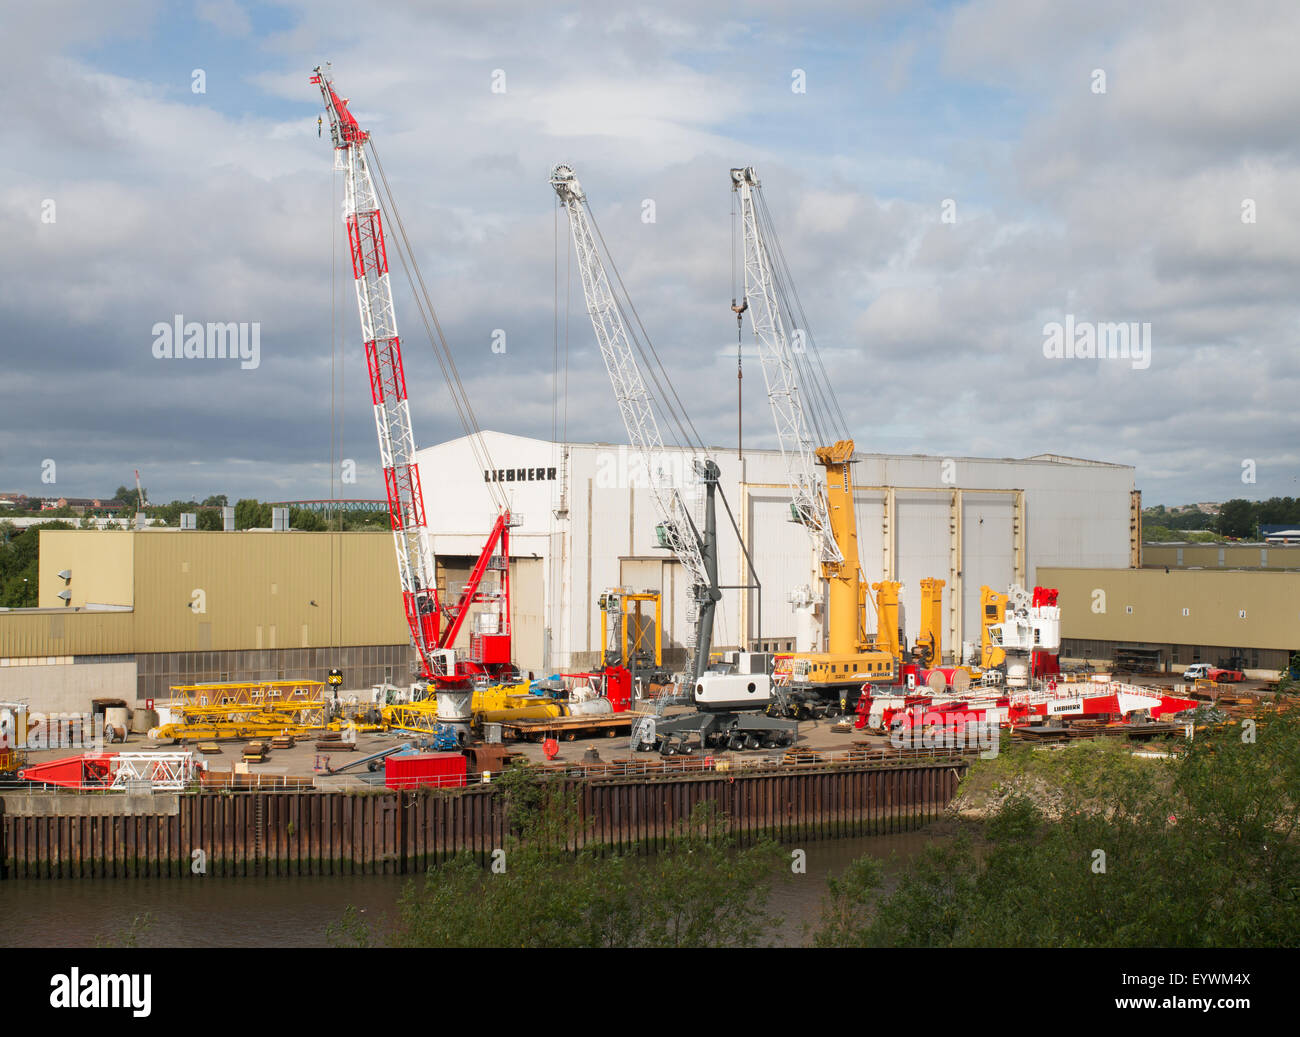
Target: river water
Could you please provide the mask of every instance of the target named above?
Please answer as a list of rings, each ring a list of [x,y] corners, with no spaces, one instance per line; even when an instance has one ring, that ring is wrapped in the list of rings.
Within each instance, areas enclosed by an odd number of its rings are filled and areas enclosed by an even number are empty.
[[[0,880],[0,946],[73,948],[121,945],[134,920],[149,915],[149,924],[137,928],[137,947],[265,947],[298,948],[329,946],[325,927],[339,919],[348,905],[355,905],[372,924],[395,911],[396,901],[411,876],[326,876],[306,877]],[[767,907],[773,921],[766,941],[777,946],[801,946],[807,941],[806,927],[816,922],[829,875],[839,875],[852,860],[868,854],[884,861],[887,876],[893,875],[929,842],[950,836],[934,826],[912,833],[807,842],[800,847],[806,852],[806,873],[777,877]]]

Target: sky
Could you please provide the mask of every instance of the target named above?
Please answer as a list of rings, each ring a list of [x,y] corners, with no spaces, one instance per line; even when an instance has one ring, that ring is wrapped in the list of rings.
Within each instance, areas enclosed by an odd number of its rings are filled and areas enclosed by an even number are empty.
[[[730,167],[754,165],[813,333],[860,451],[1013,458],[1049,452],[1134,466],[1145,504],[1299,495],[1297,271],[1300,266],[1300,79],[1292,68],[1300,5],[1252,0],[1242,3],[979,0],[963,3],[579,3],[114,2],[72,0],[0,10],[7,147],[0,154],[0,491],[101,497],[140,474],[153,502],[221,495],[269,500],[382,496],[382,480],[341,214],[342,191],[310,70],[324,61],[376,146],[480,425],[518,435],[615,442],[627,440],[568,257],[567,227],[547,178],[558,161],[573,165],[636,308],[703,440],[734,448],[736,419]],[[404,284],[394,283],[416,442],[426,447],[462,433],[435,358]],[[257,325],[259,361],[158,358],[158,326],[182,320]],[[1150,346],[1142,358],[1060,355],[1053,333],[1132,323]],[[745,446],[776,447],[749,327],[745,327]]]

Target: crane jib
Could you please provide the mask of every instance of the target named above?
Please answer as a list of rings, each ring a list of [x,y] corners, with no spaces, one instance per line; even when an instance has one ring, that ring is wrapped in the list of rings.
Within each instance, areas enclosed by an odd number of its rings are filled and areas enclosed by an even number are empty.
[[[394,314],[383,206],[367,158],[367,144],[372,155],[374,146],[320,67],[310,80],[320,87],[340,168],[346,172],[344,213],[363,341],[365,349],[380,456],[406,620],[426,679],[462,681],[484,672],[499,674],[510,668],[509,528],[518,522],[504,506],[470,577],[453,605],[440,600],[435,562],[426,522],[422,484],[415,449],[401,345]],[[467,617],[470,604],[495,604],[499,621],[495,633],[472,635],[470,657],[448,668],[444,662]],[[389,192],[387,212],[398,231],[398,255],[408,273],[414,261],[399,215]],[[460,384],[444,342],[445,375]],[[496,590],[486,590],[483,581],[488,572],[496,572]],[[421,313],[427,324],[431,309],[426,296]],[[383,170],[375,156],[376,166],[387,191]]]

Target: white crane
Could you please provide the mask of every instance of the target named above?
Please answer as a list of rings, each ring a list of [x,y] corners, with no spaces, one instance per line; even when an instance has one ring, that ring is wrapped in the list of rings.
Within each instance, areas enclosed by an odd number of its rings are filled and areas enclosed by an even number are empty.
[[[817,445],[809,427],[794,360],[778,296],[772,258],[760,222],[755,193],[760,184],[753,167],[731,169],[732,188],[738,195],[744,247],[744,290],[765,383],[792,496],[792,516],[809,531],[816,561],[825,566],[838,566],[846,561],[832,529],[825,489],[816,458]],[[801,586],[790,597],[801,619],[800,650],[814,650],[818,646],[807,642],[817,636],[815,614],[820,595],[813,592],[812,585]]]
[[[648,486],[662,521],[658,528],[660,543],[677,555],[691,583],[690,613],[694,628],[689,647],[693,650],[692,677],[697,679],[708,664],[713,612],[721,592],[717,588],[716,551],[711,551],[712,523],[708,523],[703,537],[674,478],[674,467],[669,462],[650,395],[622,311],[613,293],[603,259],[598,250],[582,187],[571,166],[561,164],[553,168],[550,182],[567,211],[588,311],[631,445],[645,465]],[[693,458],[694,472],[704,483],[706,494],[717,484],[718,468],[710,458]]]

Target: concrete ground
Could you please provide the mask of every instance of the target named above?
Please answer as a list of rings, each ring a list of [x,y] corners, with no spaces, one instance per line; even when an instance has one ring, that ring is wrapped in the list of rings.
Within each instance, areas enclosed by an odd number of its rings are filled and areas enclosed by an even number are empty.
[[[416,741],[411,737],[377,734],[359,734],[354,751],[316,751],[314,739],[304,739],[290,749],[271,749],[264,763],[247,764],[249,774],[314,777],[319,788],[382,784],[384,764],[378,759],[374,773],[363,762],[341,774],[329,774],[325,768],[340,769],[375,752]],[[620,733],[612,737],[604,735],[559,742],[559,752],[551,763],[582,764],[589,749],[595,749],[602,761],[656,757],[631,752],[628,734]],[[872,744],[887,745],[887,739],[860,731],[838,732],[832,730],[833,720],[803,721],[799,725],[798,747],[823,750],[849,749],[855,741],[869,740]],[[241,761],[247,741],[221,741],[219,754],[199,755],[210,771],[233,771]],[[124,743],[105,744],[105,751],[148,752],[195,748],[197,743],[183,746],[149,740],[144,734],[131,734]],[[547,762],[542,743],[506,742],[507,748],[538,764]],[[77,755],[82,750],[64,748],[28,752],[28,764]],[[781,756],[781,750],[740,753],[711,752],[715,758]]]
[[[383,784],[383,760],[376,761],[376,771],[372,772],[363,763],[340,774],[330,775],[326,768],[337,769],[373,753],[402,744],[408,744],[415,739],[388,734],[360,734],[354,751],[316,751],[314,739],[304,739],[292,748],[271,750],[265,763],[247,765],[248,773],[314,778],[318,787],[327,788]],[[817,750],[843,750],[860,741],[882,747],[889,745],[886,737],[855,730],[844,732],[832,730],[837,720],[801,721],[797,746]],[[626,732],[611,737],[603,735],[560,742],[558,755],[550,762],[576,765],[584,762],[589,749],[594,749],[603,762],[649,756],[632,752]],[[211,771],[233,771],[241,762],[245,741],[219,742],[220,754],[200,756]],[[184,747],[150,741],[145,735],[131,734],[125,743],[106,744],[105,750],[137,752],[173,750]],[[1168,690],[1180,681],[1175,674],[1119,675],[1118,680]],[[507,742],[507,747],[535,763],[548,763],[541,743]],[[1266,682],[1248,681],[1238,684],[1217,686],[1220,694],[1229,696],[1260,692]],[[79,754],[77,749],[51,749],[28,752],[29,764]],[[710,752],[715,758],[781,756],[781,750],[743,753]]]

